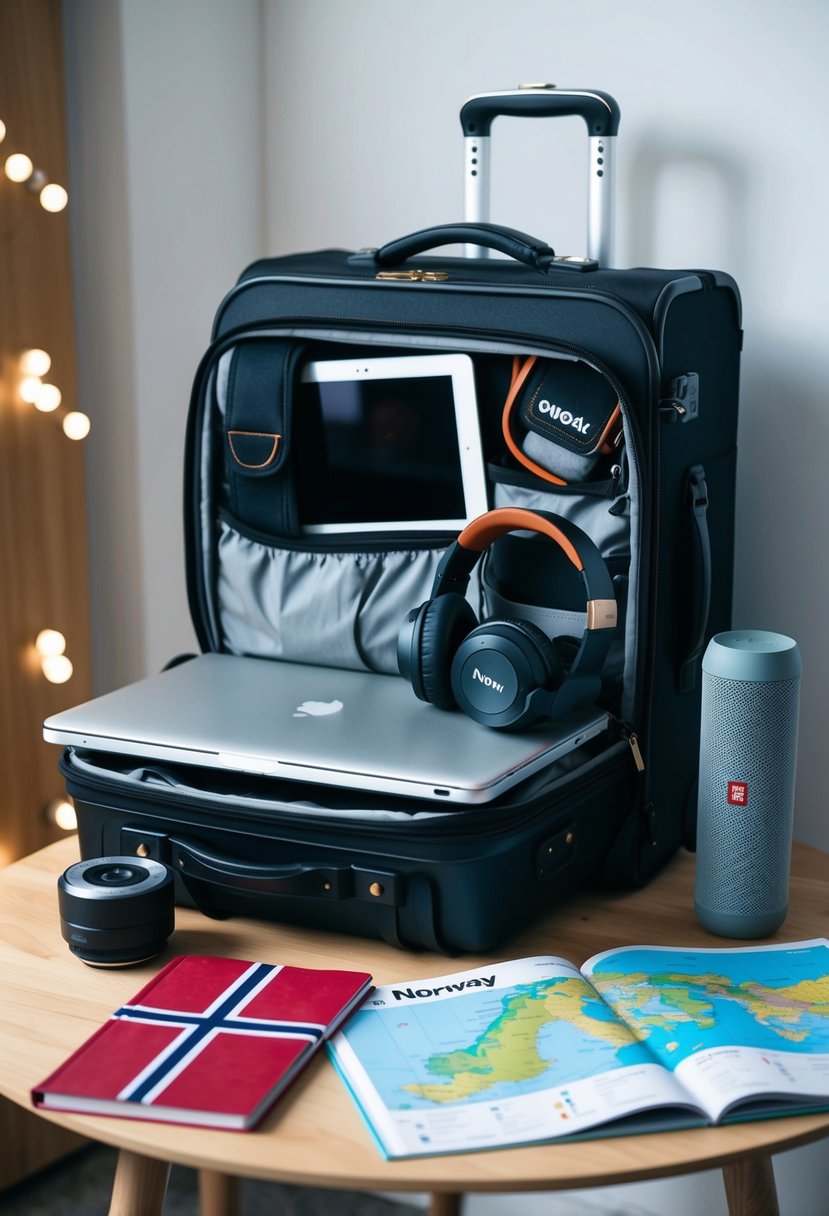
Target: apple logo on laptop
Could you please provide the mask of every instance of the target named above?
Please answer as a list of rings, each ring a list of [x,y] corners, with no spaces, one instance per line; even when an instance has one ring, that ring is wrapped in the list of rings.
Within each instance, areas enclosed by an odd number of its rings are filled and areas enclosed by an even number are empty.
[[[295,717],[313,717],[330,715],[338,712],[343,709],[343,702],[339,700],[327,701],[321,701],[307,700],[298,706],[293,715]]]

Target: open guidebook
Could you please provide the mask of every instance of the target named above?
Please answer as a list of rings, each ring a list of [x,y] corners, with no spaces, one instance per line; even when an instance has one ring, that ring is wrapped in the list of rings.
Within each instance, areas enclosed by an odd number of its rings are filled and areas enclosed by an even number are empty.
[[[329,1052],[384,1155],[391,1158],[486,1149],[541,1142],[575,1134],[625,1134],[829,1109],[829,941],[820,939],[781,945],[723,949],[628,947],[597,954],[580,969],[564,959],[544,956],[494,964],[445,976],[378,987],[330,1043]]]

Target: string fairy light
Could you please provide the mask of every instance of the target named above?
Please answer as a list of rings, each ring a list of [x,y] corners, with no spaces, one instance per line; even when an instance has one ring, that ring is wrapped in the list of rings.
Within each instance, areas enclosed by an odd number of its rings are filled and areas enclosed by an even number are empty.
[[[48,373],[51,367],[51,357],[46,350],[32,347],[21,354],[19,362],[20,370],[27,376],[41,378]]]
[[[77,830],[77,816],[75,806],[70,798],[55,798],[47,807],[45,814],[47,821],[64,831],[69,832]]]
[[[4,171],[8,179],[14,183],[23,184],[33,175],[34,167],[32,160],[24,153],[14,153],[7,158],[4,165]]]
[[[39,191],[39,201],[44,210],[51,213],[57,213],[65,209],[68,203],[68,193],[64,187],[58,184],[47,181]]]
[[[41,383],[36,393],[35,399],[32,403],[36,409],[42,412],[51,412],[58,408],[62,400],[62,395],[60,390],[56,385],[48,383]]]
[[[50,683],[63,684],[71,678],[74,670],[72,662],[65,653],[66,640],[63,634],[58,630],[47,628],[39,632],[35,640],[35,648],[40,658],[41,669],[44,676]]]
[[[62,404],[62,393],[57,385],[43,381],[42,377],[49,372],[52,362],[51,357],[46,350],[39,348],[30,348],[21,353],[18,363],[22,378],[18,385],[18,394],[21,400],[34,406],[38,411],[46,413],[53,412]],[[66,437],[76,442],[87,437],[91,428],[91,419],[81,410],[71,410],[66,413],[62,421],[62,428]]]
[[[69,198],[66,188],[58,183],[50,181],[47,173],[42,169],[35,166],[31,158],[25,153],[17,152],[9,155],[4,162],[4,173],[10,181],[19,184],[25,184],[30,193],[37,196],[42,208],[49,213],[58,213],[64,210],[68,204]],[[0,144],[5,138],[7,128],[0,119]]]
[[[51,628],[47,628],[40,631],[35,640],[35,647],[41,658],[52,657],[63,654],[66,647],[66,637],[59,631]]]
[[[18,361],[20,376],[18,394],[21,400],[44,413],[55,411],[61,405],[62,395],[59,386],[44,381],[52,366],[51,355],[42,348],[32,347],[20,353]],[[64,186],[49,180],[48,173],[35,166],[31,158],[23,152],[12,152],[3,163],[3,172],[10,182],[24,185],[28,193],[37,197],[41,207],[48,213],[59,213],[67,207],[69,196]],[[55,684],[65,684],[73,675],[74,667],[66,652],[66,639],[61,630],[46,628],[39,631],[34,641],[34,647],[44,679]],[[77,831],[77,814],[71,798],[64,796],[53,799],[44,810],[45,819],[63,832]],[[83,439],[90,431],[90,419],[80,411],[68,411],[63,420],[63,430],[70,439]],[[4,142],[7,132],[6,123],[0,118],[0,145]],[[7,851],[0,847],[0,866],[8,862]]]
[[[91,428],[91,422],[88,416],[81,411],[70,411],[65,416],[62,424],[64,433],[69,439],[77,441],[85,438],[88,434]]]
[[[18,386],[18,393],[20,397],[25,403],[34,405],[37,400],[38,395],[43,386],[41,378],[35,375],[28,375],[21,380]]]

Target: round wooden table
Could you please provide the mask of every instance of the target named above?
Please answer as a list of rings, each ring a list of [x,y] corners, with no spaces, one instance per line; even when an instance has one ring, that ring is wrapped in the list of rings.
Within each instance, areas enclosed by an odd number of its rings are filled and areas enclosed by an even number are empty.
[[[319,1054],[255,1132],[240,1134],[121,1119],[38,1111],[42,1117],[120,1150],[109,1216],[153,1216],[161,1210],[171,1162],[200,1169],[202,1216],[232,1212],[235,1176],[358,1191],[431,1192],[433,1216],[458,1213],[464,1192],[546,1191],[619,1184],[721,1167],[731,1216],[771,1216],[778,1211],[770,1155],[829,1135],[829,1113],[718,1127],[574,1142],[470,1154],[384,1162],[352,1102],[323,1052]],[[378,984],[436,975],[498,959],[555,953],[579,964],[598,950],[629,944],[704,946],[728,945],[699,928],[693,912],[693,856],[680,854],[646,889],[632,893],[587,892],[552,911],[489,958],[406,953],[376,942],[249,920],[210,921],[195,911],[177,909],[177,928],[164,954],[150,964],[123,970],[91,969],[71,955],[59,932],[56,877],[78,857],[76,840],[70,837],[0,871],[0,1093],[23,1107],[30,1107],[30,1091],[176,953],[210,953],[313,967],[350,967],[371,972]],[[774,940],[788,941],[825,936],[829,927],[829,859],[820,851],[795,845],[789,918]]]

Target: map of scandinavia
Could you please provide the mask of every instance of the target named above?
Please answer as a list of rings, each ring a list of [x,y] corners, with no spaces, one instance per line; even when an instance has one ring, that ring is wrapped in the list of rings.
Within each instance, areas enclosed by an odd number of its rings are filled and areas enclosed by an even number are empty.
[[[706,1048],[737,1044],[773,1049],[829,1053],[829,976],[825,974],[825,950],[756,952],[744,963],[736,956],[633,950],[597,962],[591,980],[604,999],[575,971],[490,992],[465,993],[463,999],[355,1014],[346,1032],[387,1106],[397,1110],[430,1108],[458,1102],[496,1101],[569,1083],[631,1064],[654,1063],[654,1056],[671,1069],[688,1055]],[[630,1026],[615,1018],[612,1005]]]

